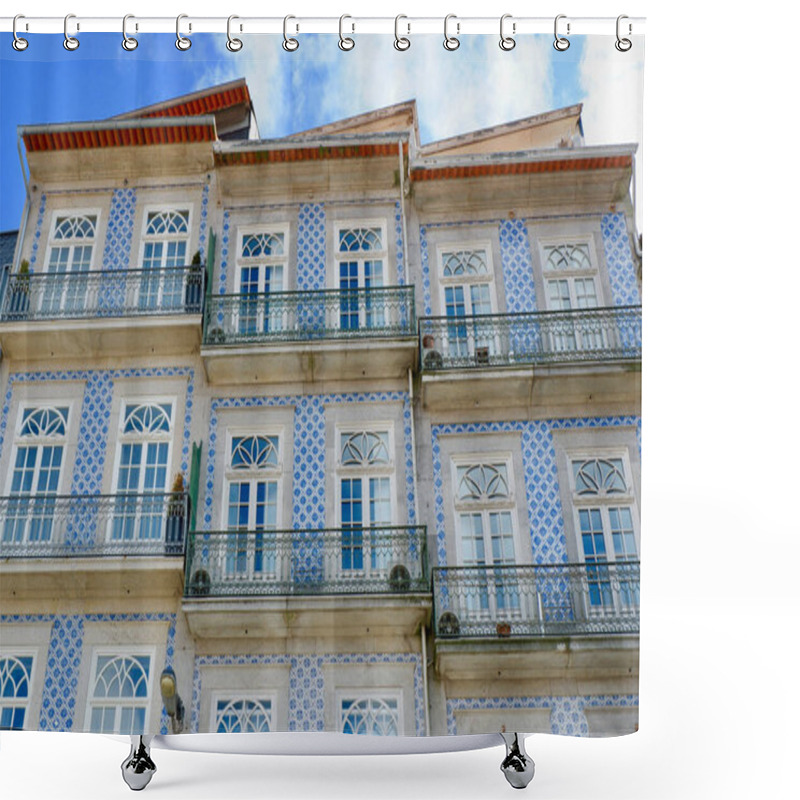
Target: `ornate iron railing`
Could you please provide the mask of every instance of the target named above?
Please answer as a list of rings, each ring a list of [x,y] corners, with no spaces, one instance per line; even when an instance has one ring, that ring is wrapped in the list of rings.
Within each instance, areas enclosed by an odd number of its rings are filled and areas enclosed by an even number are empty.
[[[186,597],[292,595],[409,593],[430,592],[426,553],[425,526],[390,527],[226,532],[194,532],[190,534],[187,553],[185,591]]]
[[[517,565],[434,568],[433,573],[435,635],[442,638],[525,637],[600,634],[637,634],[639,630],[639,603],[640,569],[638,560],[612,563],[515,566]]]
[[[428,317],[420,319],[421,368],[426,371],[497,366],[549,364],[641,359],[642,348],[641,305],[564,311],[482,315],[463,317]]]
[[[260,342],[264,343],[342,339],[409,337],[417,335],[413,286],[397,286],[381,288],[262,293],[258,294],[214,295],[209,298],[205,313],[204,344],[209,345]]]
[[[0,320],[5,321],[35,321],[77,318],[108,318],[201,313],[204,294],[205,270],[201,264],[179,267],[159,269],[78,271],[74,272],[14,274],[10,276],[0,309]]]
[[[182,555],[184,551],[185,533],[189,516],[189,496],[184,493],[151,493],[147,494],[86,495],[20,495],[0,497],[0,558],[26,558],[122,555]]]

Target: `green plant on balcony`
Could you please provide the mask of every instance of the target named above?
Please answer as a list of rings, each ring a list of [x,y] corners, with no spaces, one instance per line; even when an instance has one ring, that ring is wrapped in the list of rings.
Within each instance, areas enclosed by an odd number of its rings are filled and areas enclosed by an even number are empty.
[[[12,282],[11,287],[11,294],[9,308],[11,316],[18,318],[24,318],[28,316],[30,304],[30,265],[28,260],[22,260],[19,269]]]

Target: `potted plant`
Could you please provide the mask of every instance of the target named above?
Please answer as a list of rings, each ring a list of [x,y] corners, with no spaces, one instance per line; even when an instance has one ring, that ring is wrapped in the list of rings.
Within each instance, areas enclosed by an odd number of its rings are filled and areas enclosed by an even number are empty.
[[[198,249],[193,256],[187,276],[185,291],[185,304],[187,312],[192,313],[199,313],[201,309],[202,299],[203,274],[200,251]]]
[[[187,506],[183,475],[179,472],[173,482],[172,491],[167,503],[166,548],[166,554],[180,554],[183,550],[183,546],[186,523]]]
[[[28,316],[30,301],[29,293],[30,289],[30,265],[28,260],[22,260],[18,272],[13,278],[11,285],[11,294],[9,308],[9,316],[16,319],[25,318]]]

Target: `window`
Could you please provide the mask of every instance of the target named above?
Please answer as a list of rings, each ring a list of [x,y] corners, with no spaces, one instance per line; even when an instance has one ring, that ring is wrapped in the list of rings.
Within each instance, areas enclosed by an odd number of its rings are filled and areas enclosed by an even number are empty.
[[[493,618],[502,613],[519,613],[520,597],[513,569],[507,568],[516,563],[514,512],[515,506],[510,486],[510,464],[505,460],[493,459],[474,463],[455,464],[455,501],[456,525],[461,565],[476,568],[471,571],[464,597],[467,615]]]
[[[387,569],[391,546],[377,532],[371,536],[367,529],[391,525],[393,520],[392,487],[393,464],[390,449],[390,429],[339,431],[339,509],[342,532],[341,549],[341,568],[344,573],[379,571]]]
[[[63,311],[81,310],[86,302],[86,285],[79,280],[69,277],[74,273],[86,272],[91,269],[92,255],[97,232],[97,214],[76,214],[74,215],[56,215],[50,243],[50,248],[47,264],[47,273],[61,275],[63,279],[48,281],[41,296],[40,312],[47,314]]]
[[[55,538],[56,500],[60,484],[69,412],[68,407],[30,407],[23,409],[12,461],[7,513],[3,525],[3,541],[9,543],[30,543],[51,542]]]
[[[23,655],[2,655],[0,659],[0,729],[9,730],[23,730],[31,694],[33,663],[33,656]]]
[[[241,335],[284,330],[287,324],[284,320],[285,310],[271,300],[270,295],[284,291],[284,280],[287,258],[287,234],[285,230],[267,230],[259,232],[242,233],[237,261],[237,280],[240,297],[236,327]]]
[[[378,696],[349,696],[341,697],[339,701],[340,721],[340,729],[342,733],[361,735],[386,736],[398,736],[402,730],[400,712],[400,697],[396,695],[382,695]]]
[[[146,212],[143,239],[142,274],[140,279],[138,304],[141,309],[181,308],[183,303],[183,267],[188,264],[188,253],[190,230],[189,209],[168,210],[163,209]]]
[[[88,729],[92,732],[124,734],[140,734],[146,732],[150,697],[150,672],[153,658],[150,654],[118,653],[96,653],[91,676],[88,709]]]
[[[638,558],[633,492],[628,476],[629,472],[625,458],[613,456],[571,459],[571,474],[573,485],[573,499],[583,560],[587,566],[589,602],[593,609],[639,606],[638,574],[625,568],[625,562],[636,562]]]
[[[553,311],[575,311],[597,308],[600,304],[597,282],[597,270],[593,256],[593,250],[588,241],[547,244],[542,246],[547,307]],[[573,314],[568,321],[561,320],[551,323],[552,330],[543,331],[554,351],[598,349],[605,347],[605,336],[599,322],[594,322],[586,315]]]
[[[490,247],[486,245],[467,249],[443,249],[439,251],[445,316],[451,319],[466,319],[460,323],[447,326],[447,351],[450,356],[471,356],[482,359],[497,351],[496,337],[491,333],[491,323],[468,318],[493,314],[495,307],[493,277],[490,254]]]
[[[168,402],[123,403],[121,430],[119,435],[115,508],[111,529],[111,540],[159,540],[163,538],[167,499],[167,484],[172,434],[173,403]]]
[[[385,266],[387,259],[384,225],[380,223],[360,226],[338,228],[336,232],[336,281],[340,291],[339,328],[346,330],[355,330],[361,328],[380,328],[386,324],[385,300],[380,290],[385,284]]]
[[[226,561],[227,576],[247,580],[278,577],[277,544],[274,533],[278,528],[278,503],[281,471],[279,456],[279,438],[276,434],[231,435],[227,476],[227,529],[229,533]]]
[[[273,726],[272,722],[273,706],[271,698],[262,698],[258,699],[238,697],[215,697],[213,705],[213,712],[214,716],[212,730],[218,733],[246,733],[269,732]]]

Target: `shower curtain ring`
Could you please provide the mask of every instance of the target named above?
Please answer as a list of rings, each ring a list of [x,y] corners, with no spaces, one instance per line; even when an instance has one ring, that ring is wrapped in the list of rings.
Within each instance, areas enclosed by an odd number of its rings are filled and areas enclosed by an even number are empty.
[[[632,46],[631,40],[627,38],[621,38],[620,34],[621,26],[621,21],[624,19],[628,19],[628,15],[621,15],[617,17],[616,26],[616,37],[615,48],[621,52],[626,52],[630,50]],[[628,23],[628,34],[632,34],[632,28],[630,23]]]
[[[500,20],[500,39],[499,46],[502,50],[507,51],[513,50],[516,45],[516,42],[513,36],[505,36],[504,31],[504,24],[506,19],[512,19],[512,14],[503,14]],[[516,32],[516,25],[512,21],[512,34]]]
[[[560,14],[555,17],[554,26],[554,35],[555,39],[553,45],[556,50],[562,52],[568,49],[570,45],[569,40],[565,37],[561,37],[558,32],[559,20],[568,18],[565,14]],[[570,34],[570,23],[567,21],[566,29],[566,33]]]
[[[402,19],[407,19],[407,15],[398,15],[395,19],[395,36],[394,47],[399,51],[404,51],[409,49],[411,45],[410,39],[406,37],[399,37],[399,21]],[[410,24],[407,23],[407,32],[410,33]]]
[[[13,38],[12,45],[15,50],[19,52],[23,51],[28,47],[29,43],[27,39],[18,36],[17,31],[17,22],[21,19],[25,19],[24,15],[19,14],[14,16],[12,26],[12,30]],[[26,25],[26,31],[27,29],[27,23]]]
[[[123,17],[122,26],[122,31],[123,39],[121,45],[126,51],[134,51],[138,46],[138,41],[136,38],[127,36],[127,21],[130,19],[134,19],[134,15],[128,14]]]
[[[284,16],[283,33],[284,40],[282,44],[284,50],[288,52],[295,52],[299,47],[299,42],[296,38],[288,37],[288,21],[296,18],[291,15]]]
[[[240,18],[236,15],[232,15],[228,17],[227,24],[227,37],[226,48],[231,52],[237,52],[242,49],[243,45],[242,41],[240,39],[231,37],[231,21]]]
[[[64,40],[63,45],[66,50],[73,51],[79,47],[79,40],[69,34],[68,28],[69,20],[76,18],[76,14],[67,14],[64,19]],[[79,25],[76,23],[76,31],[79,30]]]
[[[345,51],[349,51],[353,49],[355,45],[354,40],[350,37],[344,37],[343,32],[343,24],[345,19],[353,19],[350,15],[345,14],[340,17],[339,22],[339,40],[338,45],[341,50]],[[351,23],[351,31],[354,32],[355,27],[353,23]]]
[[[179,14],[176,19],[176,48],[182,51],[186,51],[190,48],[192,43],[190,39],[182,35],[180,29],[181,20],[189,18],[187,14]],[[191,23],[188,28],[191,32]]]
[[[458,38],[454,36],[452,37],[448,35],[448,24],[450,19],[456,19],[456,14],[449,14],[445,17],[444,24],[444,38],[443,47],[449,51],[456,51],[460,45],[460,42]],[[460,33],[460,23],[456,22],[456,33]]]

